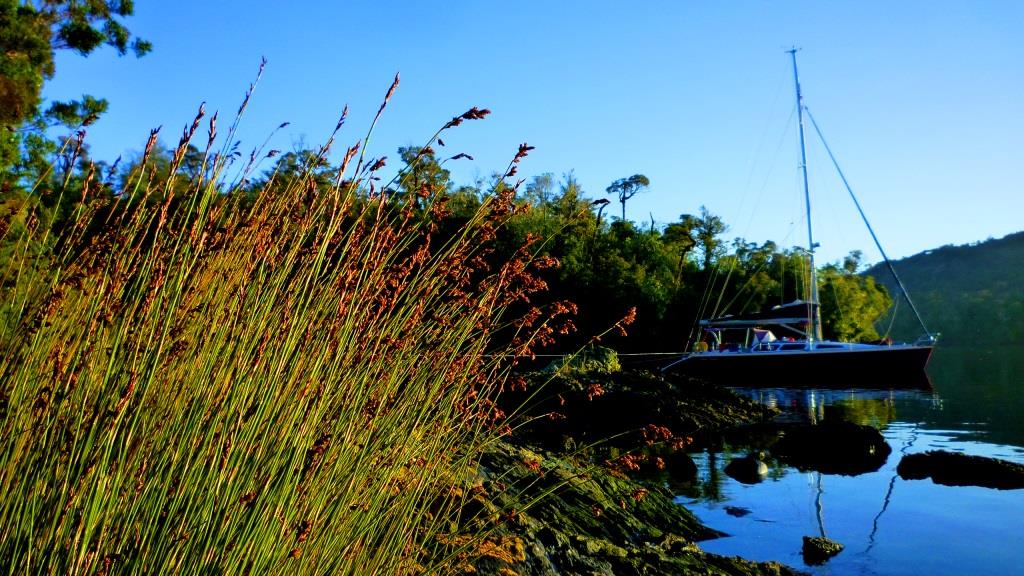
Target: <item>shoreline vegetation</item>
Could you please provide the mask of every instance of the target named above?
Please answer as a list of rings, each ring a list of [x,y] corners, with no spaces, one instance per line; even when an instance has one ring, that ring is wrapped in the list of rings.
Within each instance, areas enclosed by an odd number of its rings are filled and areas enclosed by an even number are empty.
[[[59,189],[7,194],[4,199],[2,311],[0,327],[0,445],[5,465],[0,481],[0,563],[13,569],[67,574],[190,573],[459,573],[518,552],[523,537],[506,530],[548,506],[562,488],[583,489],[592,503],[584,527],[579,509],[563,508],[565,527],[550,526],[566,555],[626,566],[706,566],[718,573],[787,573],[784,568],[705,556],[691,542],[712,535],[662,491],[641,487],[623,474],[637,463],[626,449],[609,470],[578,460],[533,461],[547,453],[509,442],[512,426],[558,420],[557,413],[537,404],[548,376],[527,384],[513,365],[572,329],[573,304],[562,301],[530,302],[549,287],[542,276],[557,263],[537,249],[538,237],[518,238],[508,230],[530,207],[516,202],[517,184],[506,184],[531,148],[524,143],[490,191],[453,225],[448,188],[415,181],[420,149],[390,186],[374,185],[384,159],[366,158],[360,142],[347,149],[339,166],[325,162],[335,137],[313,154],[293,156],[262,178],[253,173],[256,155],[232,177],[239,153],[227,146],[252,94],[251,89],[226,135],[218,137],[218,117],[201,109],[173,151],[162,157],[154,131],[138,164],[125,171],[119,186],[85,156],[84,138],[68,140]],[[527,491],[480,502],[478,482],[521,485],[523,464],[531,475],[550,466],[554,484],[526,483]],[[652,424],[640,433],[646,443],[687,442]],[[488,111],[474,108],[446,123],[434,138],[465,121],[482,119]],[[697,420],[708,418],[710,397],[695,399],[688,412]],[[597,429],[577,439],[592,444],[608,435]],[[591,400],[604,393],[597,384],[583,392]],[[249,178],[260,178],[258,190],[241,185]],[[628,315],[611,326],[620,331],[632,320]],[[648,391],[643,403],[665,402]],[[566,421],[600,422],[590,416]]]

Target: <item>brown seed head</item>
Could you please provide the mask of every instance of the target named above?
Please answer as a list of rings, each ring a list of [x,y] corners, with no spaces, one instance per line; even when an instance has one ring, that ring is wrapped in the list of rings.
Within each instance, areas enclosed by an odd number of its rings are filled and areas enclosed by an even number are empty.
[[[513,163],[517,163],[527,156],[529,152],[536,148],[525,143],[520,145],[516,155],[513,160]]]
[[[296,529],[296,541],[299,543],[304,542],[308,538],[312,525],[308,520],[303,520],[305,521],[300,522]]]
[[[216,126],[219,112],[215,112],[209,121],[208,132],[208,146],[212,145],[215,139],[217,132]]]
[[[389,101],[395,92],[400,82],[400,76],[397,72],[393,81],[387,92],[383,101],[377,113],[377,119],[378,119],[386,107]]]
[[[344,107],[341,115],[336,126],[335,131],[338,131],[343,125],[346,121],[349,109],[347,103]]]
[[[492,112],[488,109],[480,109],[476,107],[471,108],[460,117],[465,120],[478,120],[484,118]]]
[[[258,495],[254,492],[249,492],[244,494],[239,498],[239,502],[243,507],[247,508],[251,508],[255,502]]]

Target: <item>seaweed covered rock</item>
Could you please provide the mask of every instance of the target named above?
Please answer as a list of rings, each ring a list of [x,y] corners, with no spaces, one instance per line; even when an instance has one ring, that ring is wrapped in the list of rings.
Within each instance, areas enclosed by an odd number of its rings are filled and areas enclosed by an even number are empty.
[[[817,537],[803,536],[802,554],[804,562],[809,565],[821,565],[839,553],[844,549],[844,545],[824,537]]]
[[[550,374],[558,373],[564,376],[570,375],[581,376],[592,376],[596,374],[613,374],[621,371],[622,367],[617,352],[612,349],[601,346],[592,346],[575,355],[563,358],[548,365],[542,372]]]
[[[798,573],[778,563],[758,563],[703,553],[694,542],[722,535],[704,526],[664,489],[643,485],[601,466],[578,465],[568,458],[500,442],[487,451],[480,464],[480,476],[463,516],[468,529],[489,535],[471,551],[473,569],[477,574],[562,575],[591,574],[624,575],[657,574],[768,575],[789,575]]]
[[[929,451],[924,453],[905,455],[897,466],[897,472],[904,480],[913,480],[931,478],[934,483],[951,486],[975,486],[1005,490],[1024,488],[1024,466],[999,459],[942,451]]]

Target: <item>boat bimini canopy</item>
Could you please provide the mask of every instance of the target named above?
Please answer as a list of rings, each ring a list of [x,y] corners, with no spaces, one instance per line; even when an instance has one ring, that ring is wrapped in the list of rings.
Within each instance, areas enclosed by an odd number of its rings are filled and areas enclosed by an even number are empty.
[[[810,323],[810,319],[817,311],[818,304],[806,301],[799,300],[774,307],[767,311],[742,315],[730,315],[711,319],[701,320],[700,325],[706,329],[735,329],[752,328],[769,325],[784,326],[806,326]]]

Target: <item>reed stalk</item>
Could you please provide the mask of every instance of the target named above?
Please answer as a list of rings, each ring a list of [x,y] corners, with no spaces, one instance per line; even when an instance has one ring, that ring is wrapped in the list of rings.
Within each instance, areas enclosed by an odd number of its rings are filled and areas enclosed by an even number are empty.
[[[436,190],[411,198],[369,193],[373,169],[361,164],[346,174],[355,145],[329,185],[316,178],[314,165],[288,180],[272,176],[251,200],[230,184],[231,150],[216,147],[216,116],[207,121],[201,110],[173,154],[170,176],[160,181],[147,176],[146,164],[113,196],[89,179],[66,193],[82,197],[76,219],[45,256],[25,253],[5,271],[0,357],[0,563],[9,574],[410,574],[453,570],[465,555],[442,544],[457,540],[462,487],[472,479],[479,450],[496,436],[501,418],[488,399],[506,376],[505,350],[491,350],[491,334],[511,300],[540,287],[529,281],[528,250],[492,270],[480,265],[496,230],[513,211],[510,193],[492,195],[453,238],[435,239],[436,222],[444,216],[444,200]],[[209,132],[200,176],[189,179],[179,167],[204,120]],[[29,263],[43,271],[25,274]]]

